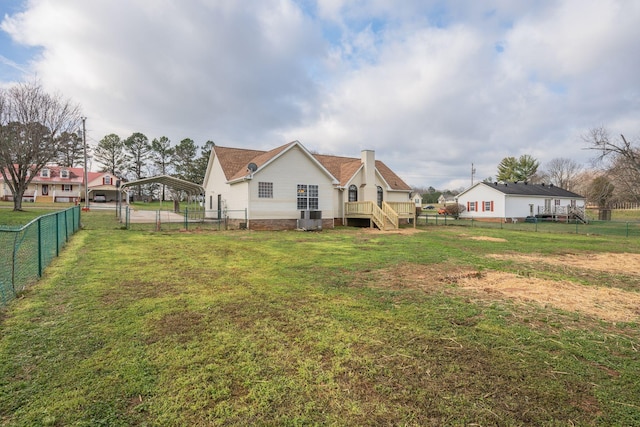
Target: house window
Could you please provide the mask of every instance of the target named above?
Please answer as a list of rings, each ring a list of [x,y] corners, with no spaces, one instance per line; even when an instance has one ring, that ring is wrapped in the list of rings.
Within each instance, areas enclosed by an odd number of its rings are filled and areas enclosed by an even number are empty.
[[[69,176],[69,171],[64,169],[62,170],[61,170],[60,174],[61,178],[68,178]]]
[[[348,201],[351,202],[357,202],[358,200],[358,189],[356,185],[351,185],[349,186],[348,195]]]
[[[62,184],[62,191],[65,192],[71,192],[72,190],[72,185],[68,184]]]
[[[561,204],[561,200],[559,199],[555,199],[555,206],[560,206]]]
[[[468,205],[468,210],[471,212],[475,212],[477,210],[476,207],[476,202],[469,202]]]
[[[49,169],[45,168],[41,170],[41,177],[48,178],[50,176],[49,171]]]
[[[492,211],[492,202],[490,201],[485,201],[484,204],[484,211]]]
[[[273,183],[271,182],[259,182],[258,185],[258,197],[261,198],[273,198]]]
[[[319,205],[319,201],[318,200],[319,196],[318,185],[309,185],[297,184],[297,210],[317,210]]]
[[[378,186],[377,187],[377,203],[378,207],[382,208],[383,196],[383,191],[382,187]]]
[[[104,177],[104,185],[111,185],[112,180],[110,176],[108,176],[108,175]]]

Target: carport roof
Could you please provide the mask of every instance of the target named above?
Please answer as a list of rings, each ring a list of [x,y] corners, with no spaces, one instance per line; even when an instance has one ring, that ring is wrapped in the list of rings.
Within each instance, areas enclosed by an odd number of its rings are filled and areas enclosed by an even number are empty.
[[[191,194],[204,194],[205,191],[202,185],[197,184],[174,177],[167,175],[160,175],[152,177],[146,178],[138,180],[124,183],[121,188],[131,187],[141,185],[155,183],[161,184],[179,190],[185,191]]]

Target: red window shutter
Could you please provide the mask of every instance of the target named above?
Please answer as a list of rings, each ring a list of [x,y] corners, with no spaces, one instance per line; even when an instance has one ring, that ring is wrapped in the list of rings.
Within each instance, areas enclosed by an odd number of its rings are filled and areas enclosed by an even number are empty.
[[[106,178],[102,177],[102,182],[103,186],[105,183],[105,179]]]
[[[470,203],[468,200],[467,205],[467,211],[471,210],[470,209]]]
[[[492,213],[494,210],[494,202],[492,201],[490,203],[490,207]]]
[[[483,200],[482,205],[482,212],[484,212],[485,208],[485,203]]]

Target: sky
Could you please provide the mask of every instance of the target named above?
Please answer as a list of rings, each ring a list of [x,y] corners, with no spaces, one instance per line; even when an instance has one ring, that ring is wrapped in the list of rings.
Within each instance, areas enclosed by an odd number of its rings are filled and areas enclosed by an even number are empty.
[[[581,138],[591,127],[606,126],[614,136],[640,139],[640,1],[619,0],[456,0],[49,0],[0,0],[0,86],[6,87],[18,81],[39,81],[48,92],[59,93],[80,105],[86,118],[87,141],[94,145],[110,132],[124,138],[141,131],[151,140],[165,135],[175,144],[188,137],[201,147],[208,139],[221,146],[268,150],[297,139],[311,152],[359,158],[361,150],[371,150],[411,186],[441,189],[462,189],[471,185],[473,164],[475,182],[494,176],[502,158],[529,154],[540,161],[542,170],[554,158],[569,158],[588,167],[594,155]]]

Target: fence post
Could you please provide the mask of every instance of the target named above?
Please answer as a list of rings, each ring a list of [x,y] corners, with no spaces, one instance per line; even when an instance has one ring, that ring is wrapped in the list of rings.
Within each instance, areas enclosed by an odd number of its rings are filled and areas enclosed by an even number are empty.
[[[38,276],[42,278],[42,246],[41,227],[42,223],[41,218],[38,218],[38,236],[37,240],[38,248]]]
[[[184,224],[185,230],[188,230],[188,207],[185,207]]]
[[[59,249],[60,245],[59,236],[59,217],[60,213],[59,212],[54,215],[56,225],[55,229],[56,239],[55,237],[56,243],[56,257],[60,256],[59,255]]]

